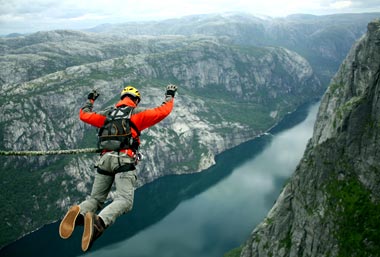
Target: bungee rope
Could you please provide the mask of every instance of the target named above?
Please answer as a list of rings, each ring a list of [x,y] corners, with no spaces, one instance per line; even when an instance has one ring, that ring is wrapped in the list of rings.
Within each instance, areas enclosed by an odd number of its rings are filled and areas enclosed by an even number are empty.
[[[99,152],[99,148],[82,148],[84,149],[80,149],[60,150],[40,151],[4,151],[0,150],[0,156],[33,156],[52,155],[57,155],[72,154],[91,153],[95,153]]]

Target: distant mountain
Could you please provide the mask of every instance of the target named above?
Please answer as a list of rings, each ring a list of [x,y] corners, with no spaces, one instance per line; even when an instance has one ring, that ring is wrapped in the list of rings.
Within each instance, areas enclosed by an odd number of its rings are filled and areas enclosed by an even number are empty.
[[[240,45],[269,46],[267,45],[285,47],[298,53],[308,60],[323,83],[327,86],[331,78],[355,41],[364,34],[366,25],[375,18],[380,17],[380,13],[346,14],[342,14],[319,16],[299,14],[282,18],[256,17],[248,14],[232,13],[225,14],[195,15],[181,18],[154,22],[129,23],[104,25],[88,30],[93,32],[127,36],[144,35],[182,35],[186,36],[195,35],[206,35],[220,37]]]
[[[23,34],[19,33],[13,33],[9,34],[2,37],[10,38],[23,36]]]
[[[115,36],[106,36],[76,31],[62,30],[41,32],[15,38],[0,39],[0,62],[2,66],[0,70],[0,85],[14,84],[29,81],[48,74],[68,68],[73,66],[105,60],[128,55],[134,55],[142,53],[148,54],[176,48],[193,41],[195,39],[187,39],[177,36],[155,38],[151,37],[122,38]]]

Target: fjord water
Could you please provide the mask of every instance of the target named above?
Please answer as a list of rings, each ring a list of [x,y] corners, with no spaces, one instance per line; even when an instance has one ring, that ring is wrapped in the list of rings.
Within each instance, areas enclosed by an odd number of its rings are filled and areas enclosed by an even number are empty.
[[[138,257],[219,257],[231,249],[237,247],[246,240],[254,227],[266,216],[287,180],[295,169],[311,136],[319,103],[305,106],[289,115],[268,134],[229,150],[219,155],[214,166],[206,171],[195,174],[165,177],[136,190],[134,209],[129,213],[119,218],[96,242],[91,250],[85,254],[80,250],[81,228],[77,229],[69,240],[60,239],[58,233],[58,222],[48,225],[37,231],[30,234],[0,250],[0,256],[81,256],[96,257],[100,256],[115,257],[123,256]]]

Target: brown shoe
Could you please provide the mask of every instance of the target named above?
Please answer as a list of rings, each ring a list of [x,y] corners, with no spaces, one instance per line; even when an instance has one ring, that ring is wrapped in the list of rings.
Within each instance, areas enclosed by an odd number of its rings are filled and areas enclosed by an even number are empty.
[[[79,205],[73,205],[68,211],[62,220],[59,227],[59,234],[61,238],[65,239],[69,238],[72,234],[76,225],[83,225],[83,217],[80,213],[80,209]]]
[[[90,212],[86,214],[84,222],[84,231],[82,237],[82,249],[84,252],[90,249],[90,248],[95,240],[101,236],[105,229],[105,227],[104,223],[99,216]]]

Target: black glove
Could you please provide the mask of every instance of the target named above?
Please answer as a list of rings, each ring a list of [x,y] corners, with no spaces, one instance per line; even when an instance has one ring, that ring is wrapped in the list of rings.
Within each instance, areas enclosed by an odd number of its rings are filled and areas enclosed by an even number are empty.
[[[172,84],[169,84],[166,89],[166,95],[170,95],[170,96],[174,97],[177,90],[177,86]]]
[[[92,91],[92,92],[88,94],[88,99],[91,100],[95,101],[99,96],[99,93],[95,90]]]

